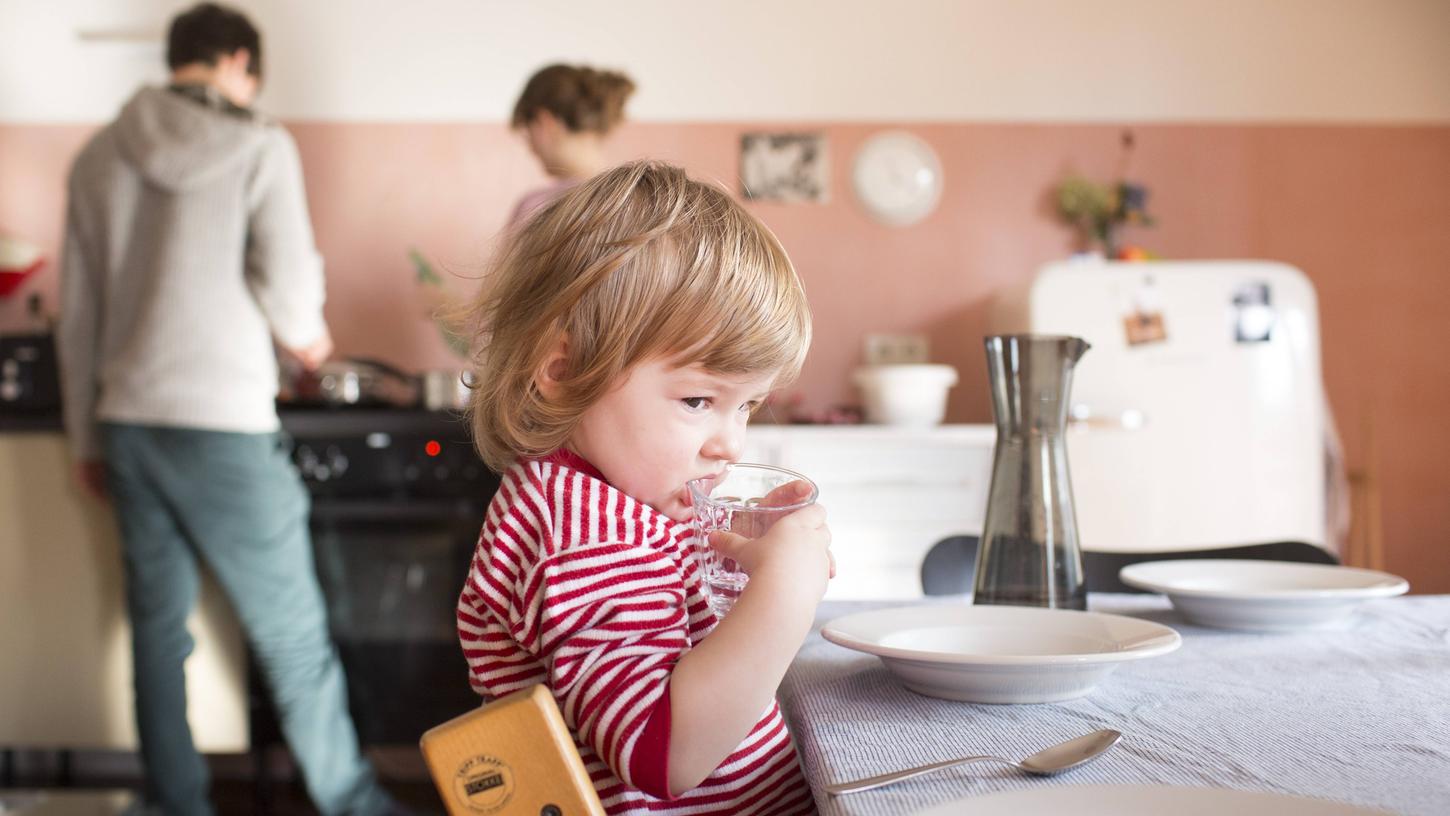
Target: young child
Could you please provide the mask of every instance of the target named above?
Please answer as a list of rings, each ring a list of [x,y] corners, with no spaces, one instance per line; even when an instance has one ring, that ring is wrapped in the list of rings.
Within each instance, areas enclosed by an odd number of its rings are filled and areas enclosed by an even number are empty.
[[[709,544],[695,539],[686,481],[719,474],[740,455],[750,412],[773,390],[797,375],[809,342],[810,319],[802,287],[776,237],[725,193],[665,164],[643,162],[605,171],[548,205],[509,241],[478,304],[478,386],[471,405],[474,436],[485,460],[502,473],[459,604],[459,633],[476,691],[493,698],[542,682],[553,691],[603,803],[610,814],[789,814],[815,811],[773,692],[808,631],[831,570],[825,511],[818,505],[794,512],[756,541],[718,534]],[[728,616],[717,622],[704,595],[698,548],[713,545],[741,563],[752,579]]]

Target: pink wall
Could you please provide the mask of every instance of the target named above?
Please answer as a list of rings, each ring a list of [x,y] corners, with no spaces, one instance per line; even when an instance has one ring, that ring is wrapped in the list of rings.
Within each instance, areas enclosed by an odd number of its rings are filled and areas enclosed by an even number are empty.
[[[1159,227],[1130,236],[1166,256],[1180,258],[1267,258],[1295,264],[1312,278],[1320,297],[1325,377],[1353,467],[1367,463],[1366,427],[1375,427],[1389,568],[1409,577],[1417,591],[1450,592],[1450,504],[1441,495],[1450,483],[1450,429],[1444,421],[1450,384],[1450,127],[1181,125],[1135,125],[1138,141],[1131,174],[1150,186]],[[828,135],[834,165],[831,202],[820,206],[750,205],[780,235],[805,280],[816,316],[817,339],[798,388],[814,406],[853,398],[846,378],[859,359],[863,331],[925,331],[932,337],[934,358],[960,368],[964,382],[952,393],[950,421],[990,421],[980,343],[988,300],[997,288],[1072,250],[1071,234],[1053,220],[1046,191],[1068,168],[1105,178],[1116,168],[1119,125],[908,124],[940,152],[947,184],[940,209],[923,223],[902,230],[875,225],[852,201],[848,160],[875,125],[836,124],[812,127]],[[329,264],[329,318],[343,353],[379,356],[413,368],[451,364],[449,353],[422,317],[405,251],[414,245],[461,276],[476,275],[516,197],[543,180],[526,151],[500,124],[335,124],[293,123],[301,147],[318,241]],[[0,228],[39,241],[52,255],[59,241],[64,167],[90,130],[84,127],[0,126]],[[619,159],[648,155],[682,163],[698,175],[734,184],[738,135],[757,126],[733,124],[633,124],[620,131],[612,148]],[[20,303],[0,301],[0,329],[18,324]],[[53,271],[30,287],[54,291]],[[462,293],[470,283],[462,276],[451,284]]]

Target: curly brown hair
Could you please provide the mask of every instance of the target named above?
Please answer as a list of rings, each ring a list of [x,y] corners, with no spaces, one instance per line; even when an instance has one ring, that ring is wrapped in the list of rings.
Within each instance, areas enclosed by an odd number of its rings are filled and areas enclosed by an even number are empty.
[[[547,111],[560,121],[571,132],[607,133],[624,120],[624,105],[635,90],[635,83],[626,75],[620,72],[596,69],[581,65],[554,64],[539,70],[528,81],[513,109],[512,126],[516,128],[527,125],[541,111]]]

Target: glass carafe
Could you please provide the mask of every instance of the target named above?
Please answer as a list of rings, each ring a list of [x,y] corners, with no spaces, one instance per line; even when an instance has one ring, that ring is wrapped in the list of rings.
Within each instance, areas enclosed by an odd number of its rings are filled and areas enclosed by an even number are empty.
[[[1070,387],[1074,366],[1090,345],[1072,336],[1005,335],[986,337],[985,342],[997,434],[988,504],[975,572],[974,603],[1086,609],[1086,594],[1065,441]]]

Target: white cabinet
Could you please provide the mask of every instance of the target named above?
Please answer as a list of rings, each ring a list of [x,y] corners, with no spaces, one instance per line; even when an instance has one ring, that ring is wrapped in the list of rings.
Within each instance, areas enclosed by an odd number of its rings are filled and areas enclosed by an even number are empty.
[[[81,497],[71,486],[65,440],[59,433],[0,433],[0,745],[45,748],[135,749],[130,633],[126,618],[120,546],[108,506]],[[216,586],[208,579],[188,625],[197,645],[187,662],[188,715],[197,745],[202,751],[243,752],[248,746],[244,651],[238,625]]]
[[[956,425],[914,429],[879,426],[823,426],[751,425],[742,460],[772,464],[798,471],[814,480],[820,488],[820,502],[827,507],[838,573],[828,589],[828,599],[907,599],[921,597],[919,567],[930,546],[949,535],[981,533],[989,484],[995,431],[990,425]]]

